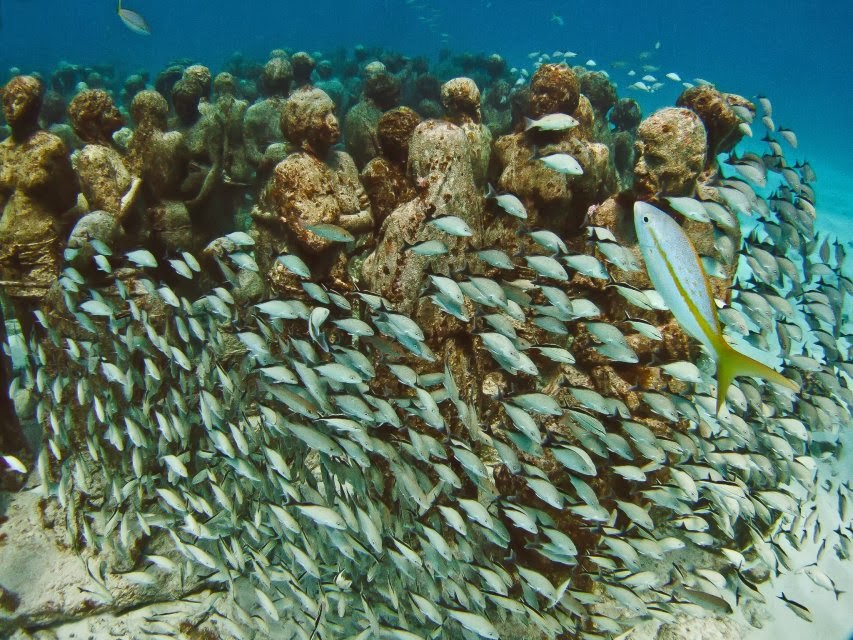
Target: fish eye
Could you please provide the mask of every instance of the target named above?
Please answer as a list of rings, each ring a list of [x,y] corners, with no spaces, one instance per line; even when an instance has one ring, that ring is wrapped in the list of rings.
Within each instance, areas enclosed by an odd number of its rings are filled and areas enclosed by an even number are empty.
[[[644,222],[647,223],[649,222],[649,220],[648,216],[644,216],[643,219]]]

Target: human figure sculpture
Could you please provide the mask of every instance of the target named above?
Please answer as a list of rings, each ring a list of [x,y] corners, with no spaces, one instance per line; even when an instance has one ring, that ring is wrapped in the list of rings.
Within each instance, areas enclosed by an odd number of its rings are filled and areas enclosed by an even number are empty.
[[[345,152],[331,150],[341,135],[333,101],[321,90],[307,87],[296,91],[285,102],[281,118],[282,133],[298,150],[277,165],[265,189],[262,200],[267,213],[256,214],[256,224],[266,229],[258,232],[269,253],[276,253],[287,247],[301,254],[320,278],[328,277],[341,286],[347,286],[345,273],[348,256],[342,245],[311,231],[308,227],[322,223],[335,224],[356,236],[356,248],[369,239],[373,225],[373,215],[352,158]]]
[[[189,213],[182,199],[181,186],[186,178],[189,155],[182,133],[175,131],[167,131],[168,104],[163,96],[155,91],[142,91],[134,99],[131,106],[131,116],[137,127],[129,144],[128,165],[131,171],[142,179],[142,193],[146,210],[146,221],[151,230],[152,247],[163,253],[192,248],[192,230]]]
[[[191,216],[195,233],[200,241],[215,236],[223,226],[209,210],[209,205],[217,204],[214,196],[223,181],[224,122],[217,109],[206,100],[205,77],[198,78],[201,73],[197,71],[193,74],[188,73],[172,88],[172,99],[177,117],[178,130],[182,133],[189,156],[186,176],[181,185],[181,192]],[[189,67],[188,72],[198,67]]]
[[[312,56],[306,52],[302,51],[293,54],[290,59],[293,71],[293,81],[296,88],[308,86],[312,84],[312,74],[316,66],[316,62]]]
[[[482,122],[480,102],[480,92],[475,82],[469,78],[462,77],[453,79],[445,83],[441,89],[441,100],[446,112],[447,119],[454,124],[461,127],[467,136],[471,153],[471,159],[475,182],[480,188],[485,187],[487,173],[491,154],[492,136],[490,130]]]
[[[90,210],[101,210],[113,214],[120,223],[128,215],[136,199],[142,181],[136,176],[132,175],[125,165],[125,160],[111,137],[124,125],[124,119],[111,98],[104,90],[86,90],[77,95],[69,105],[68,114],[69,120],[76,133],[87,145],[73,157],[72,164],[78,177],[81,192],[85,198]]]
[[[430,273],[448,276],[467,265],[466,250],[470,244],[477,245],[482,237],[483,217],[483,200],[474,180],[467,137],[461,128],[448,122],[428,120],[418,125],[411,139],[409,150],[409,176],[418,187],[418,195],[395,209],[384,222],[377,238],[376,248],[365,260],[362,273],[364,284],[368,289],[389,299],[401,313],[411,314],[416,312],[421,292]],[[475,235],[471,238],[452,237],[428,224],[429,220],[446,215],[455,215],[465,220]],[[438,255],[428,255],[412,250],[413,246],[429,240],[440,240],[448,250]],[[427,327],[438,322],[436,315],[429,321],[419,322],[420,326]]]
[[[6,295],[11,298],[21,317],[38,302],[56,279],[60,266],[60,256],[65,232],[62,217],[76,202],[77,182],[65,147],[60,138],[37,128],[42,95],[42,85],[36,78],[29,76],[15,76],[2,89],[3,113],[12,134],[0,144],[0,279]]]
[[[248,107],[245,114],[243,127],[246,158],[249,164],[258,174],[258,180],[263,181],[275,165],[283,159],[289,151],[281,132],[281,112],[288,95],[293,77],[293,70],[290,62],[284,57],[273,57],[265,65],[259,81],[259,87],[265,98]]]
[[[142,225],[144,221],[137,204],[142,179],[128,171],[123,154],[119,151],[112,137],[124,124],[123,117],[105,90],[84,90],[72,100],[68,110],[69,121],[75,132],[87,144],[71,159],[88,212],[76,223],[68,239],[68,247],[75,251],[74,265],[79,268],[92,267],[91,260],[95,250],[90,241],[96,238],[110,247],[131,237],[138,242],[144,242],[145,231]]]
[[[382,155],[371,160],[361,173],[361,181],[371,203],[376,231],[378,231],[389,214],[401,204],[416,196],[415,188],[407,173],[410,139],[421,119],[413,110],[407,107],[398,107],[383,114],[378,123],[377,132]]]
[[[340,118],[345,113],[348,106],[348,94],[344,85],[334,74],[334,68],[331,62],[327,60],[323,60],[317,66],[316,71],[318,78],[318,82],[314,83],[316,87],[321,89],[327,93],[337,105],[337,112]]]
[[[615,175],[607,146],[593,141],[594,113],[589,101],[579,93],[579,80],[573,70],[562,64],[542,64],[533,76],[526,96],[519,96],[513,106],[518,117],[517,132],[499,137],[494,146],[495,164],[500,172],[496,190],[513,193],[524,202],[528,213],[528,225],[545,227],[565,235],[573,234],[583,226],[588,206],[604,199],[615,188]],[[577,126],[558,131],[530,128],[526,130],[520,119],[521,114],[533,120],[557,113],[573,116],[578,122]],[[575,158],[582,168],[583,175],[567,175],[551,169],[533,155],[535,150],[540,155],[565,152]]]
[[[692,196],[706,161],[707,139],[705,127],[697,114],[688,109],[671,107],[657,111],[640,123],[634,147],[635,154],[633,190],[639,199],[649,199],[661,194],[672,196]]]
[[[217,74],[214,80],[214,99],[213,106],[222,120],[223,134],[223,147],[222,151],[224,178],[225,183],[235,183],[246,184],[251,180],[251,169],[247,160],[243,134],[243,124],[248,105],[247,101],[238,98],[236,80],[232,74],[224,72]]]
[[[375,60],[365,67],[363,73],[363,88],[361,100],[350,109],[344,120],[344,136],[347,149],[361,170],[372,158],[381,154],[377,134],[378,122],[383,112],[396,106],[399,99],[400,84],[397,78],[388,72],[384,64]]]

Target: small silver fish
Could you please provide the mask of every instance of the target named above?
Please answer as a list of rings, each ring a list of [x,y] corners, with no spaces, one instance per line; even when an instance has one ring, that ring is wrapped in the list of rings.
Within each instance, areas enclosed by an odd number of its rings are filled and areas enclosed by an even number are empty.
[[[525,131],[536,129],[543,131],[561,131],[576,127],[580,124],[575,118],[567,114],[561,113],[548,114],[536,120],[525,117]]]
[[[462,219],[456,216],[449,216],[437,217],[427,223],[450,235],[460,237],[469,237],[474,234],[468,224]]]
[[[446,254],[448,250],[447,246],[442,242],[438,240],[429,240],[410,246],[408,250],[415,254],[425,256],[433,256]]]
[[[555,153],[536,158],[549,168],[559,173],[566,175],[582,175],[584,172],[579,162],[572,156],[566,153]]]
[[[495,200],[500,207],[508,214],[521,219],[527,219],[527,214],[526,209],[517,196],[508,193],[498,195],[493,186],[490,183],[485,198]]]

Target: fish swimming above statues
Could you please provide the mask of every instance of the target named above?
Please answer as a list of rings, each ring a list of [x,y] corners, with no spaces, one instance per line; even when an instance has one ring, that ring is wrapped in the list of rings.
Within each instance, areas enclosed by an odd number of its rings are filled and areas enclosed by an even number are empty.
[[[688,237],[677,222],[663,211],[646,202],[639,201],[634,204],[634,221],[639,244],[651,282],[667,304],[684,331],[705,346],[717,363],[717,413],[721,410],[724,403],[727,389],[736,377],[745,375],[759,377],[798,393],[799,385],[767,366],[735,350],[724,339],[708,280],[697,253]]]
[[[139,13],[122,7],[121,0],[119,0],[117,7],[117,14],[128,28],[138,34],[143,35],[150,35],[151,33],[150,29],[146,21]]]

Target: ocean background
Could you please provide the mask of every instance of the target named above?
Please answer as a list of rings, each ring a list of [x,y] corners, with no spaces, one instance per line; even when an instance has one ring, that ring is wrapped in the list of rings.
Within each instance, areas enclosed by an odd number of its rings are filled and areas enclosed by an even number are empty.
[[[850,47],[848,30],[853,22],[853,3],[838,1],[759,1],[747,3],[715,3],[617,0],[527,1],[493,0],[383,0],[287,2],[204,0],[129,0],[125,6],[144,15],[152,30],[150,38],[133,34],[118,20],[115,3],[108,1],[0,0],[0,79],[6,80],[10,66],[26,71],[49,70],[61,60],[80,64],[111,63],[121,71],[150,70],[153,77],[170,59],[189,58],[217,70],[235,50],[262,61],[274,47],[320,51],[363,44],[436,59],[440,51],[499,53],[513,66],[531,66],[529,52],[575,51],[577,65],[593,58],[599,69],[607,70],[620,87],[620,95],[638,98],[646,114],[675,100],[682,87],[665,79],[665,88],[650,96],[626,87],[643,75],[641,64],[659,66],[658,77],[673,70],[688,82],[698,77],[714,82],[720,89],[750,97],[763,94],[773,99],[775,123],[795,130],[800,142],[800,156],[808,159],[818,172],[818,206],[825,226],[841,231],[853,212],[848,190],[853,173],[853,130],[850,125],[853,88],[849,80]],[[621,70],[610,66],[617,60],[628,64]],[[638,70],[636,79],[625,75],[630,67]],[[642,51],[651,55],[640,61]]]
[[[716,84],[719,89],[752,98],[760,94],[772,98],[775,123],[795,130],[800,144],[793,157],[808,160],[817,171],[818,227],[836,232],[843,242],[853,240],[849,226],[853,218],[853,138],[850,27],[853,22],[853,3],[838,1],[721,3],[609,0],[540,1],[536,0],[381,0],[288,2],[205,0],[127,0],[125,7],[142,13],[153,31],[148,38],[131,33],[118,18],[112,1],[0,0],[0,83],[8,80],[10,68],[47,74],[60,62],[115,65],[119,78],[143,68],[154,77],[171,60],[185,58],[209,66],[215,74],[235,51],[262,62],[273,48],[322,52],[361,44],[437,60],[441,50],[502,55],[511,66],[532,68],[531,52],[575,51],[575,65],[592,59],[618,83],[619,96],[638,99],[645,115],[660,107],[673,104],[683,87],[662,77],[672,71],[688,82],[700,77]],[[828,597],[816,629],[782,612],[762,637],[789,638],[808,633],[812,640],[838,638],[850,625],[850,599],[835,603]],[[644,74],[643,63],[661,68],[654,72],[666,85],[652,96],[627,88]],[[630,68],[638,70],[635,79],[625,74]],[[616,61],[627,63],[622,69],[612,67]]]

